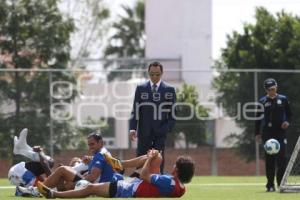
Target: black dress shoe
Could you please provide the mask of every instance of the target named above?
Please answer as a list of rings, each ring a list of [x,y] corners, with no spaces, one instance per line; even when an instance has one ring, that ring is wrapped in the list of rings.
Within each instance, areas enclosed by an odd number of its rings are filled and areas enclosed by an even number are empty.
[[[267,187],[266,193],[267,192],[275,192],[276,191],[274,187],[272,185],[271,187]]]

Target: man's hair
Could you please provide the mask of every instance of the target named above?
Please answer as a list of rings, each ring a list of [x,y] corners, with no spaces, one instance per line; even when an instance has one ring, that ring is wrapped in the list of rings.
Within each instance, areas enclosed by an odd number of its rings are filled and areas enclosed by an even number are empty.
[[[151,63],[150,63],[148,67],[148,71],[150,71],[150,69],[152,66],[157,67],[157,66],[160,67],[161,72],[163,72],[163,68],[162,64],[156,61]]]
[[[195,171],[194,162],[189,156],[179,156],[176,161],[177,175],[178,179],[183,183],[189,183],[194,175],[194,169]]]
[[[103,140],[100,132],[93,132],[89,134],[87,138],[89,139],[92,138],[96,140],[98,142]]]

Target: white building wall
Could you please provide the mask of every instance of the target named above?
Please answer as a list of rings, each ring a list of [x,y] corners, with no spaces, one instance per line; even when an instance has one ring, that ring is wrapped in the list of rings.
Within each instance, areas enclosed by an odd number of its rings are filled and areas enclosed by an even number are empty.
[[[219,113],[221,109],[216,106],[213,100],[216,96],[216,92],[211,89],[212,72],[211,68],[212,64],[212,0],[146,0],[146,34],[147,38],[146,49],[146,58],[181,58],[182,80],[186,82],[197,86],[199,94],[199,102],[206,107],[210,108],[214,112]],[[225,120],[217,114],[215,126],[215,143],[217,147],[229,147],[233,144],[224,143],[224,138],[234,132],[239,134],[242,130],[238,128],[233,120]],[[167,69],[172,67],[167,65]]]
[[[146,57],[151,58],[176,58],[180,57],[182,60],[182,69],[186,71],[182,73],[184,81],[190,83],[203,85],[204,88],[210,85],[211,77],[211,73],[201,73],[188,72],[190,70],[210,70],[211,65],[212,45],[211,37],[212,35],[212,1],[210,0],[146,0],[146,34],[147,38],[146,49]]]
[[[239,128],[234,121],[235,120],[230,119],[223,118],[216,120],[215,129],[215,138],[216,138],[215,142],[215,146],[219,148],[230,147],[234,146],[232,145],[237,141],[231,140],[232,141],[226,140],[226,137],[232,134],[237,134],[242,132],[244,130],[240,128]]]

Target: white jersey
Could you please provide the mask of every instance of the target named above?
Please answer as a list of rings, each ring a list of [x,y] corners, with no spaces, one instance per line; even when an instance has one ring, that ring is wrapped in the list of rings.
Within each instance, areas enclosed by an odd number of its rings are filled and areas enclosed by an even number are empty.
[[[76,163],[75,166],[71,167],[77,172],[80,173],[88,170],[88,164],[82,163],[84,162],[78,162],[80,163]],[[100,152],[102,155],[107,154],[109,154],[111,157],[111,153],[104,147],[102,147],[100,151]]]
[[[8,177],[11,183],[12,184],[17,186],[22,185],[26,187],[29,186],[33,186],[36,180],[36,176],[30,171],[25,168],[25,162],[21,162],[11,167],[8,173]]]

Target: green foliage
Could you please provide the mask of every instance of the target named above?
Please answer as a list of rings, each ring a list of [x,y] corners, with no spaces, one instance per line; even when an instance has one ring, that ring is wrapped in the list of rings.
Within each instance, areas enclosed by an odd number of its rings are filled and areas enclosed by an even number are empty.
[[[60,3],[65,7],[68,7],[67,14],[74,17],[74,21],[76,29],[73,33],[71,37],[72,43],[72,66],[81,67],[85,66],[85,63],[81,61],[83,58],[92,57],[98,57],[101,52],[99,51],[103,46],[103,36],[108,33],[109,27],[108,21],[110,14],[110,12],[106,5],[105,0],[93,0],[83,1],[65,0]],[[76,12],[73,11],[76,10]]]
[[[108,58],[143,58],[145,54],[145,25],[144,23],[145,19],[144,14],[145,16],[145,4],[143,0],[139,0],[133,8],[123,5],[122,8],[125,14],[124,16],[120,15],[118,21],[112,24],[112,26],[115,33],[109,38],[108,43],[104,51],[104,55]],[[142,63],[131,61],[126,62],[128,63],[121,63],[116,67],[110,62],[106,63],[105,68],[112,69],[137,69],[143,67]],[[127,80],[131,78],[131,73],[113,72],[108,73],[108,80],[112,80],[116,78]]]
[[[184,133],[186,141],[186,147],[189,148],[189,144],[196,144],[198,145],[205,144],[207,139],[206,126],[206,121],[200,120],[208,116],[208,110],[199,104],[198,99],[198,93],[195,86],[184,83],[181,89],[176,90],[177,96],[177,103],[185,103],[186,105],[179,104],[176,108],[177,113],[176,116],[182,118],[187,118],[187,116],[193,116],[189,119],[182,120],[177,120],[175,126],[174,131],[177,137],[180,132]]]
[[[251,68],[262,69],[300,69],[300,18],[287,13],[283,11],[274,15],[270,14],[265,8],[257,7],[255,16],[256,22],[253,24],[244,24],[243,33],[233,32],[228,38],[227,47],[222,50],[222,54],[220,60],[216,62],[216,69],[247,69]],[[235,116],[238,112],[238,104],[243,105],[248,102],[258,101],[254,97],[254,73],[237,73],[230,72],[226,73],[221,73],[219,77],[215,78],[214,82],[214,86],[220,94],[217,100],[218,104],[222,104],[229,116]],[[279,82],[279,92],[287,95],[292,103],[292,109],[295,114],[299,108],[297,101],[300,97],[296,85],[300,84],[299,74],[262,73],[258,73],[258,95],[262,97],[265,93],[263,87],[263,82],[266,78],[273,77]],[[243,134],[238,136],[234,134],[231,137],[239,139],[236,144],[240,152],[249,159],[253,158],[255,154],[254,135],[254,121],[243,119],[245,118],[236,118],[237,124],[244,129]],[[300,117],[295,115],[293,124],[289,130],[290,151],[299,133],[299,125],[296,123]]]
[[[65,69],[70,58],[70,47],[69,43],[70,35],[74,29],[73,21],[63,16],[59,11],[57,6],[58,0],[21,0],[17,1],[9,0],[1,0],[0,3],[0,61],[0,69],[31,69],[31,72],[0,72],[0,97],[2,105],[0,123],[0,146],[5,148],[0,148],[0,155],[9,156],[12,151],[12,139],[14,135],[18,135],[20,130],[25,127],[29,128],[29,144],[36,144],[45,145],[49,144],[49,130],[50,110],[49,102],[50,97],[49,74],[47,73],[36,72],[35,69]],[[72,127],[64,122],[55,121],[53,129],[55,134],[54,137],[54,149],[60,149],[66,147],[72,131]],[[53,81],[68,81],[72,83],[76,80],[72,74],[57,73],[53,73]],[[77,94],[73,91],[72,96],[64,102],[70,102]],[[54,103],[60,101],[53,99]]]

